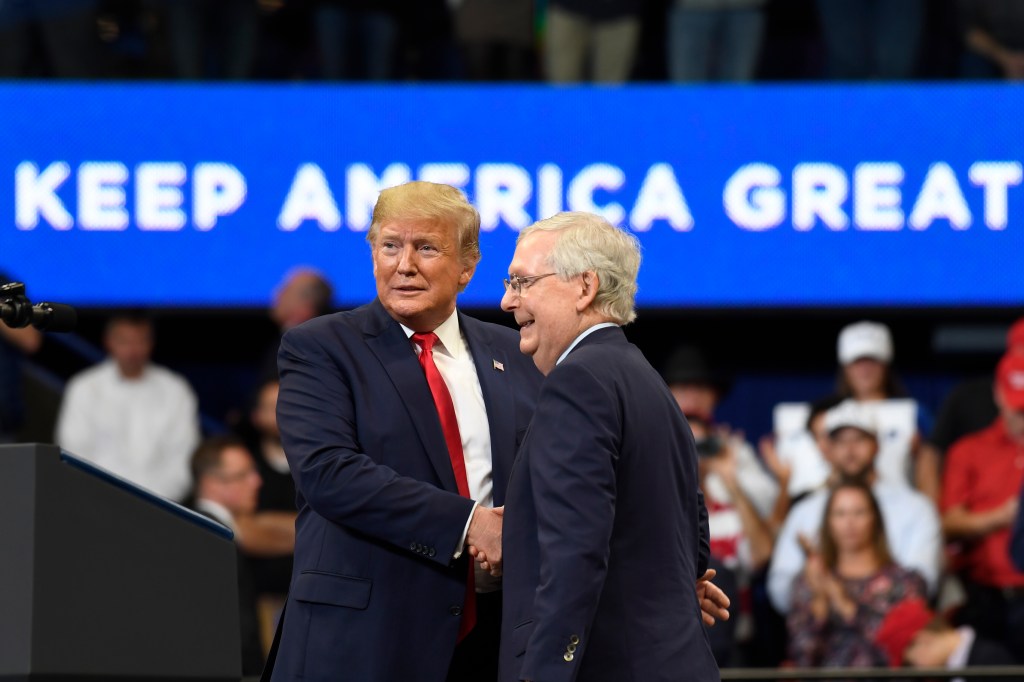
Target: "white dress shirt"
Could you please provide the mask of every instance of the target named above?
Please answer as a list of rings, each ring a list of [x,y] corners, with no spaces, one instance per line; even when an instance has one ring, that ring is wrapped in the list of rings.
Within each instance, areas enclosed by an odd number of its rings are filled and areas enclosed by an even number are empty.
[[[185,379],[165,368],[150,364],[138,379],[125,379],[112,359],[107,360],[71,378],[67,386],[56,429],[57,444],[67,451],[169,499],[182,500],[190,486],[189,459],[199,440],[199,429],[196,397]]]
[[[594,332],[604,328],[619,326],[611,322],[604,322],[593,325],[579,334],[560,356],[556,362],[556,365],[560,364],[575,347],[585,338]]]
[[[478,506],[493,507],[493,490],[490,431],[488,417],[480,383],[472,356],[460,329],[457,312],[453,312],[449,318],[433,331],[440,341],[433,346],[434,361],[452,397],[462,443],[469,494]],[[476,575],[477,591],[490,591],[497,588],[501,581],[478,569]],[[463,540],[455,550],[454,558],[461,556],[465,539],[472,516],[472,511],[463,532]],[[414,331],[402,324],[406,337],[411,337]],[[418,355],[421,351],[418,345],[410,342]]]
[[[195,507],[197,511],[204,513],[211,517],[234,533],[237,542],[237,527],[232,513],[224,506],[212,500],[201,498],[195,500]]]

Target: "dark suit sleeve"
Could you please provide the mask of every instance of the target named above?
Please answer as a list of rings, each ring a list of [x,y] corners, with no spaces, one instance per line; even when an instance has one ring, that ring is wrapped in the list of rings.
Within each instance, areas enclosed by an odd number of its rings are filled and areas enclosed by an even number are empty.
[[[532,680],[562,679],[571,669],[562,660],[568,634],[577,633],[584,648],[607,573],[616,499],[616,462],[621,442],[621,419],[616,400],[585,367],[567,364],[548,375],[530,431],[529,474],[534,486],[534,497],[538,527],[540,584],[535,595],[534,628],[527,646],[520,677]]]
[[[451,562],[473,505],[472,501],[423,481],[400,475],[393,469],[380,464],[361,449],[352,391],[336,359],[328,354],[317,336],[300,327],[288,333],[283,340],[279,357],[280,379],[278,418],[282,440],[297,487],[310,508],[321,516],[347,528],[394,545],[406,551],[415,546],[436,548],[433,553],[420,552],[424,557],[445,565]],[[396,431],[409,427],[404,423],[395,423]],[[377,414],[370,417],[386,419],[385,415]]]
[[[698,489],[697,494],[698,511],[699,533],[699,541],[697,567],[697,579],[703,576],[709,566],[710,545],[709,517],[702,491]]]

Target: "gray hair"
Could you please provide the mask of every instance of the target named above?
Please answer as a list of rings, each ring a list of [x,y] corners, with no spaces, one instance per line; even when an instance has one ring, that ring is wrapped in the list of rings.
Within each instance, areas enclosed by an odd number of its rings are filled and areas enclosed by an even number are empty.
[[[549,264],[562,280],[566,280],[588,271],[594,271],[599,277],[599,286],[594,302],[595,309],[620,326],[628,324],[636,318],[635,303],[638,273],[641,259],[639,242],[635,236],[614,226],[602,217],[584,212],[563,212],[522,229],[516,244],[535,231],[559,233],[549,258]]]

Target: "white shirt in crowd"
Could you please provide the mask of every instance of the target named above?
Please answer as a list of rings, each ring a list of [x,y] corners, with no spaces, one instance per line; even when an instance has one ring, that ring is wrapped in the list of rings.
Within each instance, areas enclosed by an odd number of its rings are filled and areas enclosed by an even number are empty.
[[[880,481],[871,486],[879,505],[890,551],[895,562],[904,568],[914,570],[921,574],[933,595],[937,587],[942,561],[942,542],[941,527],[935,506],[928,497],[904,485]],[[793,581],[804,569],[805,555],[797,536],[803,534],[817,545],[830,491],[823,489],[811,494],[791,509],[779,534],[773,553],[767,580],[768,593],[773,606],[782,614],[790,611]]]
[[[189,459],[200,438],[196,396],[185,379],[165,368],[150,363],[139,379],[124,379],[113,360],[109,359],[71,378],[67,386],[57,425],[56,441],[63,449],[167,498],[180,501],[188,492],[190,485]]]

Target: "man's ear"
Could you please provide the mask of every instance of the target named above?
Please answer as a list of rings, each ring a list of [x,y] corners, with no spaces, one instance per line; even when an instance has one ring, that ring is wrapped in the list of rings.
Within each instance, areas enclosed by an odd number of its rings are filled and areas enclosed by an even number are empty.
[[[459,276],[459,285],[463,288],[467,286],[475,273],[476,263],[464,266],[463,270]]]
[[[600,282],[598,274],[592,271],[586,271],[581,274],[581,286],[579,295],[576,304],[576,308],[577,312],[582,312],[592,305],[596,297],[599,288]]]

